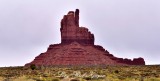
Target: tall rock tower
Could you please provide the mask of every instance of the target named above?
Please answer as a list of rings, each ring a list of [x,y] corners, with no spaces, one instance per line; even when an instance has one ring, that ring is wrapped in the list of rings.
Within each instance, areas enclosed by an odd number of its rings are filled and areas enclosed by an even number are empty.
[[[94,35],[89,32],[87,28],[83,27],[79,27],[79,11],[77,8],[75,12],[71,11],[66,15],[64,15],[63,19],[61,21],[61,29],[60,27],[61,35],[61,43],[64,44],[68,44],[75,41],[79,43],[80,44],[87,44],[94,45]]]
[[[63,19],[61,21],[61,26],[60,30],[61,34],[61,43],[59,44],[51,44],[48,48],[48,50],[44,53],[42,53],[38,56],[31,62],[26,64],[25,66],[29,66],[32,64],[34,64],[38,66],[63,66],[80,66],[90,66],[109,65],[145,65],[145,63],[144,59],[140,57],[138,58],[134,58],[133,60],[125,58],[126,59],[116,57],[112,54],[111,54],[101,46],[99,45],[94,45],[94,36],[87,28],[83,27],[79,27],[79,11],[77,8],[76,11],[69,11],[67,15],[64,15]]]

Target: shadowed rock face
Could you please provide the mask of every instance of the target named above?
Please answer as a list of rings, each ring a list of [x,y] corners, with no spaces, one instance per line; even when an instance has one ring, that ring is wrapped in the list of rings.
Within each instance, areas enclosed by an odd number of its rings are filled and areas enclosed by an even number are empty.
[[[61,21],[61,29],[60,27],[61,35],[61,43],[59,44],[54,44],[49,46],[48,50],[44,53],[42,53],[38,56],[31,62],[26,64],[25,66],[30,66],[28,65],[34,64],[38,66],[46,66],[65,65],[70,66],[70,65],[74,66],[78,65],[89,66],[96,65],[94,66],[101,65],[145,65],[145,62],[143,58],[134,58],[133,60],[129,59],[125,59],[116,57],[111,54],[101,46],[99,45],[94,45],[94,36],[87,28],[83,27],[79,27],[79,11],[77,8],[76,11],[69,11],[67,15],[64,15],[63,19]]]

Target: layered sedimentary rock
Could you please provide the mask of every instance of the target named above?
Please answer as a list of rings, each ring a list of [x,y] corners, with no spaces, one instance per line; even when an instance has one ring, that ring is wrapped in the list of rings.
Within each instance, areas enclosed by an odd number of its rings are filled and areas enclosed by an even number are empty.
[[[126,59],[116,57],[111,54],[101,46],[99,45],[94,45],[94,36],[87,28],[83,27],[79,27],[79,11],[77,8],[76,11],[70,11],[66,16],[65,14],[63,18],[61,21],[61,29],[60,27],[61,35],[61,43],[59,44],[53,44],[49,46],[48,50],[44,53],[42,53],[38,56],[31,62],[26,64],[25,66],[30,66],[28,65],[34,64],[39,66],[44,65],[42,66],[47,66],[64,65],[73,65],[71,66],[80,65],[86,66],[95,65],[145,65],[145,62],[143,58],[134,58],[133,60],[125,58]]]
[[[75,41],[79,43],[80,44],[89,44],[94,45],[94,35],[90,33],[92,32],[88,31],[88,29],[84,27],[79,27],[79,11],[77,8],[75,12],[71,11],[66,15],[64,15],[63,19],[61,21],[61,29],[60,27],[61,35],[61,43],[64,44],[68,44]]]

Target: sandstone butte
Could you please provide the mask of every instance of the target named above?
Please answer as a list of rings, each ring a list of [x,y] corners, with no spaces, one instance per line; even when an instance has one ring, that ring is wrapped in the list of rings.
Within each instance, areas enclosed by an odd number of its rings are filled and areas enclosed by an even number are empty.
[[[35,57],[35,59],[31,62],[24,65],[27,66],[31,66],[29,65],[34,64],[37,66],[78,66],[76,65],[85,66],[90,66],[109,65],[145,65],[145,63],[144,59],[140,57],[138,58],[134,58],[133,60],[125,58],[126,59],[116,57],[112,54],[111,54],[101,46],[99,45],[94,45],[94,40],[95,40],[94,36],[87,28],[83,27],[79,27],[79,11],[77,8],[76,11],[69,11],[67,15],[64,15],[63,19],[61,21],[61,26],[60,30],[61,34],[61,43],[59,44],[52,44],[50,45],[45,53],[41,53],[39,56]]]

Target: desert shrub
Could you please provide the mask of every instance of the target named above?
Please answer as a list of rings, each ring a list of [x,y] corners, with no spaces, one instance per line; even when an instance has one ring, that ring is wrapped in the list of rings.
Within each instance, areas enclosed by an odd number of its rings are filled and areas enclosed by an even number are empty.
[[[93,78],[89,77],[86,77],[83,79],[87,80],[91,80]]]
[[[30,67],[33,71],[34,70],[36,69],[36,65],[35,64],[31,64]]]
[[[120,72],[117,70],[114,71],[116,74]]]
[[[53,81],[61,81],[59,79],[55,78],[53,79],[51,80]]]
[[[69,81],[81,81],[78,79],[72,79]]]

